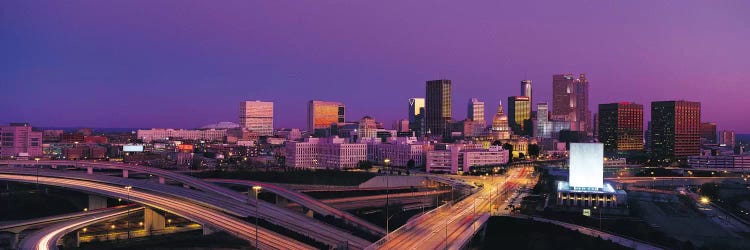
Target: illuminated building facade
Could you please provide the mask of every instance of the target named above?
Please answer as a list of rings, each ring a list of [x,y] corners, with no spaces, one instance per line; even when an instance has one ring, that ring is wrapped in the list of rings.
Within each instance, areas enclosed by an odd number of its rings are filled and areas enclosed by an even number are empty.
[[[700,132],[701,106],[700,102],[682,101],[658,101],[651,104],[651,151],[657,158],[669,161],[677,159],[684,159],[689,156],[696,156],[700,154]]]
[[[522,135],[531,135],[533,130],[528,124],[531,118],[531,107],[530,98],[525,96],[512,96],[508,98],[508,122],[511,129],[515,134]]]
[[[314,134],[316,129],[329,129],[332,124],[345,123],[345,107],[343,103],[337,102],[322,101],[316,100],[311,100],[308,104],[308,133]]]
[[[261,136],[273,136],[273,102],[253,101],[244,101],[239,103],[239,117],[240,127],[246,128],[257,133]]]
[[[619,102],[621,103],[600,104],[598,114],[598,135],[599,141],[603,143],[605,152],[638,151],[643,150],[643,105],[627,102]]]
[[[426,97],[425,101],[426,117],[426,126],[432,135],[439,135],[447,138],[450,134],[449,124],[452,118],[451,105],[451,80],[433,80],[426,82]]]

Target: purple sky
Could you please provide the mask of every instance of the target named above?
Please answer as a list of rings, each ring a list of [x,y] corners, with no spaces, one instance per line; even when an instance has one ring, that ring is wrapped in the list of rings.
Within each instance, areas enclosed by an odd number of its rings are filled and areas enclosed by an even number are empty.
[[[702,101],[704,121],[716,121],[720,128],[750,133],[750,2],[746,1],[524,1],[520,4],[497,1],[350,1],[174,1],[2,1],[0,12],[0,122],[27,121],[36,126],[145,127],[195,127],[220,121],[237,121],[238,101],[255,99],[275,101],[276,127],[305,127],[307,100],[314,99],[340,101],[348,105],[347,120],[355,120],[367,114],[390,125],[393,120],[406,117],[407,98],[424,96],[424,81],[441,77],[453,80],[453,117],[464,119],[468,99],[475,96],[486,102],[488,117],[493,113],[498,101],[519,93],[521,79],[533,79],[535,102],[551,100],[551,74],[586,72],[590,81],[591,110],[596,112],[596,103],[634,101],[650,109],[649,101],[681,99]]]

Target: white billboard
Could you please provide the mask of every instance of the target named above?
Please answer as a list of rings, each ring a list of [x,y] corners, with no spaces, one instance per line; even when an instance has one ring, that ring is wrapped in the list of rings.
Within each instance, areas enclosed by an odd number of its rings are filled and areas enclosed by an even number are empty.
[[[123,147],[123,151],[126,152],[143,152],[144,150],[144,146],[142,145],[134,145],[130,144],[132,145],[124,145]]]
[[[569,185],[575,189],[599,189],[603,187],[603,144],[599,143],[570,143],[569,181]]]

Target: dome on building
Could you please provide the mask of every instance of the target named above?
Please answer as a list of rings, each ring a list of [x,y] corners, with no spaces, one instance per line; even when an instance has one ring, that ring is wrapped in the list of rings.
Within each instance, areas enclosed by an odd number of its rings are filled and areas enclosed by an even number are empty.
[[[240,127],[240,125],[232,122],[219,122],[219,123],[204,125],[206,126],[199,127],[202,129],[227,129],[236,128]]]

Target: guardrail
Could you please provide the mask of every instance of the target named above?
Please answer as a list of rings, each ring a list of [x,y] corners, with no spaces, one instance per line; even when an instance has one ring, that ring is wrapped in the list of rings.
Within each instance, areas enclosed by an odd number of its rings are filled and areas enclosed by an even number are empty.
[[[412,229],[421,222],[424,217],[434,213],[448,209],[450,204],[454,204],[457,202],[453,201],[454,202],[444,204],[439,206],[434,209],[427,212],[414,219],[408,221],[405,224],[393,231],[392,231],[379,240],[373,243],[369,246],[364,249],[366,250],[374,250],[379,248],[389,241],[389,239],[394,238],[403,233],[407,232]],[[469,195],[462,195],[458,201],[462,199]],[[477,190],[482,190],[482,188],[478,188]]]

